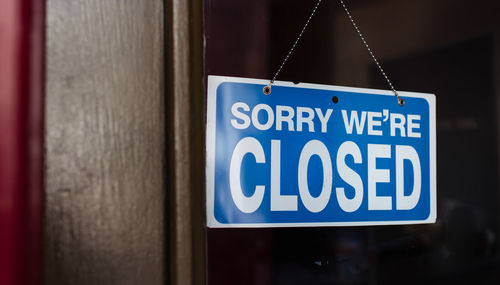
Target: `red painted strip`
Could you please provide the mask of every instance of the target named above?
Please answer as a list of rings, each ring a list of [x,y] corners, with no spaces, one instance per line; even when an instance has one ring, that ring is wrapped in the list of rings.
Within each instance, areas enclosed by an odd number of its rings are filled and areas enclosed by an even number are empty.
[[[5,285],[32,284],[37,285],[42,283],[41,257],[42,251],[42,233],[41,228],[42,218],[43,164],[43,138],[44,80],[43,76],[44,44],[44,17],[45,0],[1,0],[0,5],[0,284]]]

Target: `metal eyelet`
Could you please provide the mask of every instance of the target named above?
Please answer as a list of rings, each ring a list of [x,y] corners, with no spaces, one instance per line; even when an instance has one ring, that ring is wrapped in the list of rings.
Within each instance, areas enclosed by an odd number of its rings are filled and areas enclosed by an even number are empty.
[[[271,85],[268,85],[263,88],[263,93],[266,95],[270,95],[271,93]]]

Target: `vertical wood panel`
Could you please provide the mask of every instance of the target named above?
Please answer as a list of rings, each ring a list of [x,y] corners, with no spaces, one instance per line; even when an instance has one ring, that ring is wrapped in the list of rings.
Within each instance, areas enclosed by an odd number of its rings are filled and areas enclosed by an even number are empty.
[[[168,100],[167,104],[168,156],[169,225],[169,268],[171,284],[205,284],[205,266],[204,189],[204,116],[203,69],[202,5],[202,1],[169,0],[166,13],[167,23],[167,94]]]
[[[189,67],[189,1],[173,0],[169,3],[169,13],[167,17],[169,21],[169,47],[168,64],[169,80],[168,84],[169,96],[168,106],[171,110],[169,118],[169,155],[169,175],[172,179],[169,184],[169,198],[171,203],[169,224],[172,231],[169,233],[171,254],[170,271],[172,284],[192,284],[192,261],[191,202],[190,190],[192,186],[190,178],[191,174],[190,167],[191,155],[189,145],[189,128],[191,108],[190,104]]]
[[[46,160],[45,259],[45,284],[164,284],[164,178],[165,150],[164,103],[163,0],[136,1],[103,0],[70,1],[66,0],[48,0],[47,45]]]

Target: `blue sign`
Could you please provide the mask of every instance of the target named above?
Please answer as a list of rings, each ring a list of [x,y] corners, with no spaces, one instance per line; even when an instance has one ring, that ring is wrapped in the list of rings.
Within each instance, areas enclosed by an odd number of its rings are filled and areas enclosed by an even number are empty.
[[[436,142],[435,95],[400,91],[406,103],[401,107],[391,91],[284,82],[275,82],[270,95],[265,95],[262,88],[269,84],[267,80],[214,76],[208,76],[206,150],[207,226],[212,227],[292,227],[315,226],[346,226],[433,223],[436,218]]]

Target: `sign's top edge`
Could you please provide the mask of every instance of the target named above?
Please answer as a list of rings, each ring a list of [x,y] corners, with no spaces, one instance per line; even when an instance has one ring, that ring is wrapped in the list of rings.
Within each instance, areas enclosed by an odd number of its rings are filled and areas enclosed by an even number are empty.
[[[301,88],[305,88],[325,90],[338,91],[350,92],[359,93],[365,93],[383,95],[394,96],[393,91],[389,90],[376,89],[355,87],[348,87],[344,86],[332,85],[309,83],[296,83],[285,81],[275,81],[272,86],[279,86]],[[228,76],[212,75],[208,75],[208,81],[209,85],[214,84],[216,86],[224,82],[234,82],[243,83],[260,84],[265,85],[269,84],[269,79],[260,79]],[[413,97],[420,98],[431,99],[431,100],[435,98],[435,94],[429,93],[417,92],[401,91],[397,90],[399,94],[404,97]]]

